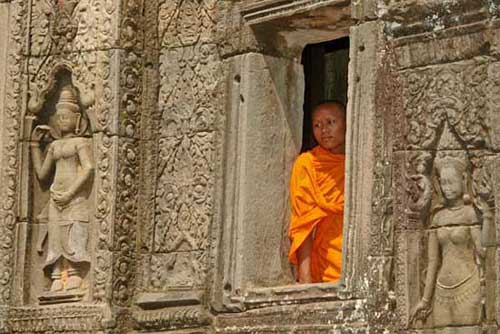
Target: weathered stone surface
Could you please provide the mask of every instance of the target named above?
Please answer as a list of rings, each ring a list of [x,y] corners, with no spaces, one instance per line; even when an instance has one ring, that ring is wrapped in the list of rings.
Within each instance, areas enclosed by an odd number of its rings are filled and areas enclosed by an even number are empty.
[[[500,193],[499,38],[498,0],[298,0],[249,0],[227,1],[205,0],[0,0],[0,198],[0,333],[294,333],[496,333],[500,310],[498,251]],[[288,259],[288,174],[301,146],[304,90],[304,78],[300,56],[305,45],[350,36],[347,158],[343,277],[338,284],[295,285]],[[74,132],[72,139],[92,142],[93,173],[87,201],[63,223],[70,230],[78,213],[88,213],[89,259],[80,287],[54,295],[43,295],[53,281],[50,268],[42,269],[46,258],[45,227],[34,220],[51,196],[49,186],[60,183],[61,160],[74,161],[66,173],[71,181],[78,179],[86,159],[70,150],[56,160],[45,184],[37,180],[30,149],[33,128],[42,125],[54,127],[53,116],[63,83],[71,82],[77,92],[75,102],[89,120],[89,133]],[[63,261],[63,287],[75,272],[71,263]],[[464,306],[463,300],[475,300],[475,306]],[[50,150],[42,140],[41,153]]]
[[[5,109],[5,93],[7,61],[8,54],[9,28],[9,3],[0,3],[0,22],[4,22],[2,31],[0,34],[0,50],[3,50],[0,53],[0,128],[2,128],[4,111]],[[0,157],[2,156],[1,151],[3,147],[2,143],[2,139],[0,136]],[[1,159],[0,162],[1,165]]]
[[[234,179],[227,186],[239,185],[234,194],[236,201],[224,210],[236,205],[238,214],[233,217],[234,233],[231,237],[239,240],[230,251],[236,256],[241,256],[241,262],[235,267],[233,289],[244,289],[248,286],[286,282],[286,274],[281,264],[287,262],[283,260],[283,232],[286,228],[289,208],[287,201],[288,181],[291,163],[299,148],[301,140],[302,102],[300,80],[302,73],[297,64],[289,60],[263,56],[258,54],[249,54],[232,60],[232,70],[228,77],[233,79],[233,91],[229,99],[228,130],[238,135],[229,142],[227,167],[234,168]],[[287,78],[291,78],[299,84],[291,88]],[[255,258],[265,262],[255,267]],[[267,242],[281,247],[266,248]],[[255,132],[251,129],[262,129]]]
[[[104,0],[94,1],[84,0],[56,1],[42,0],[32,2],[30,10],[31,15],[30,38],[31,43],[29,53],[33,56],[53,55],[62,53],[85,52],[115,48],[132,49],[142,50],[143,36],[143,6],[141,1],[133,0],[120,1],[116,0]]]

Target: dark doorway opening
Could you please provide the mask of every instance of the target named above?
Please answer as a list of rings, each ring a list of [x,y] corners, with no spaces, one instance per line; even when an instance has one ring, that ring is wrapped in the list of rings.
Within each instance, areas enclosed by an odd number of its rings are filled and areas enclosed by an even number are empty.
[[[304,67],[305,79],[305,88],[304,111],[302,153],[312,148],[317,144],[314,139],[312,131],[312,110],[320,103],[324,101],[339,101],[346,105],[347,101],[348,74],[349,52],[349,36],[335,40],[316,44],[309,44],[304,48],[302,56],[302,63]]]

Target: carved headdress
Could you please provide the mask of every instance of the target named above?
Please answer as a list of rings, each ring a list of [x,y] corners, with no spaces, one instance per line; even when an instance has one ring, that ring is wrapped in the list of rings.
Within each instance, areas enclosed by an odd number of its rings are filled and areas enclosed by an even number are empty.
[[[78,118],[75,130],[75,134],[79,135],[83,135],[87,132],[89,124],[88,119],[80,106],[76,90],[72,85],[65,85],[61,90],[60,96],[58,101],[56,105],[56,114],[61,110],[68,110],[78,115]]]
[[[447,157],[437,158],[435,161],[435,166],[439,174],[441,174],[442,170],[445,168],[451,168],[457,171],[460,175],[464,175],[466,173],[467,169],[467,165],[464,159],[458,158],[459,157],[445,156]]]
[[[76,113],[80,113],[80,108],[76,94],[76,93],[73,87],[69,85],[63,87],[60,94],[59,101],[56,106],[56,110],[58,110],[64,108],[71,110],[71,111]]]

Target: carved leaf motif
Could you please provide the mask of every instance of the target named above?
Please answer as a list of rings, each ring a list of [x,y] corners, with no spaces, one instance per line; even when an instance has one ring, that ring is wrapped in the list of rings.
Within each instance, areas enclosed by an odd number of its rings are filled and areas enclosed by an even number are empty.
[[[162,45],[175,46],[183,46],[192,45],[198,42],[208,42],[212,40],[213,30],[215,27],[215,14],[216,4],[213,0],[197,1],[164,0],[160,3],[159,18],[159,34]]]
[[[413,149],[435,149],[445,121],[454,133],[464,142],[466,147],[473,148],[487,147],[490,143],[488,121],[487,91],[488,85],[487,67],[483,61],[473,61],[463,63],[408,71],[404,90],[405,100],[405,113],[407,121],[406,137],[408,148]]]

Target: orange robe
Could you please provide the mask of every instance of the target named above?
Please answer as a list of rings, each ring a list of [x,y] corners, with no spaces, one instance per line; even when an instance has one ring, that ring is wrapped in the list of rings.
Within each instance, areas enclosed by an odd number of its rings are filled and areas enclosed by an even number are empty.
[[[313,282],[320,282],[335,281],[339,279],[341,274],[342,246],[342,234],[344,203],[344,182],[345,156],[332,153],[324,148],[318,146],[313,149],[300,155],[294,164],[290,186],[290,191],[292,214],[289,230],[289,236],[291,240],[291,246],[288,259],[294,264],[298,263],[296,252],[308,236],[315,230],[311,256],[311,273]]]

